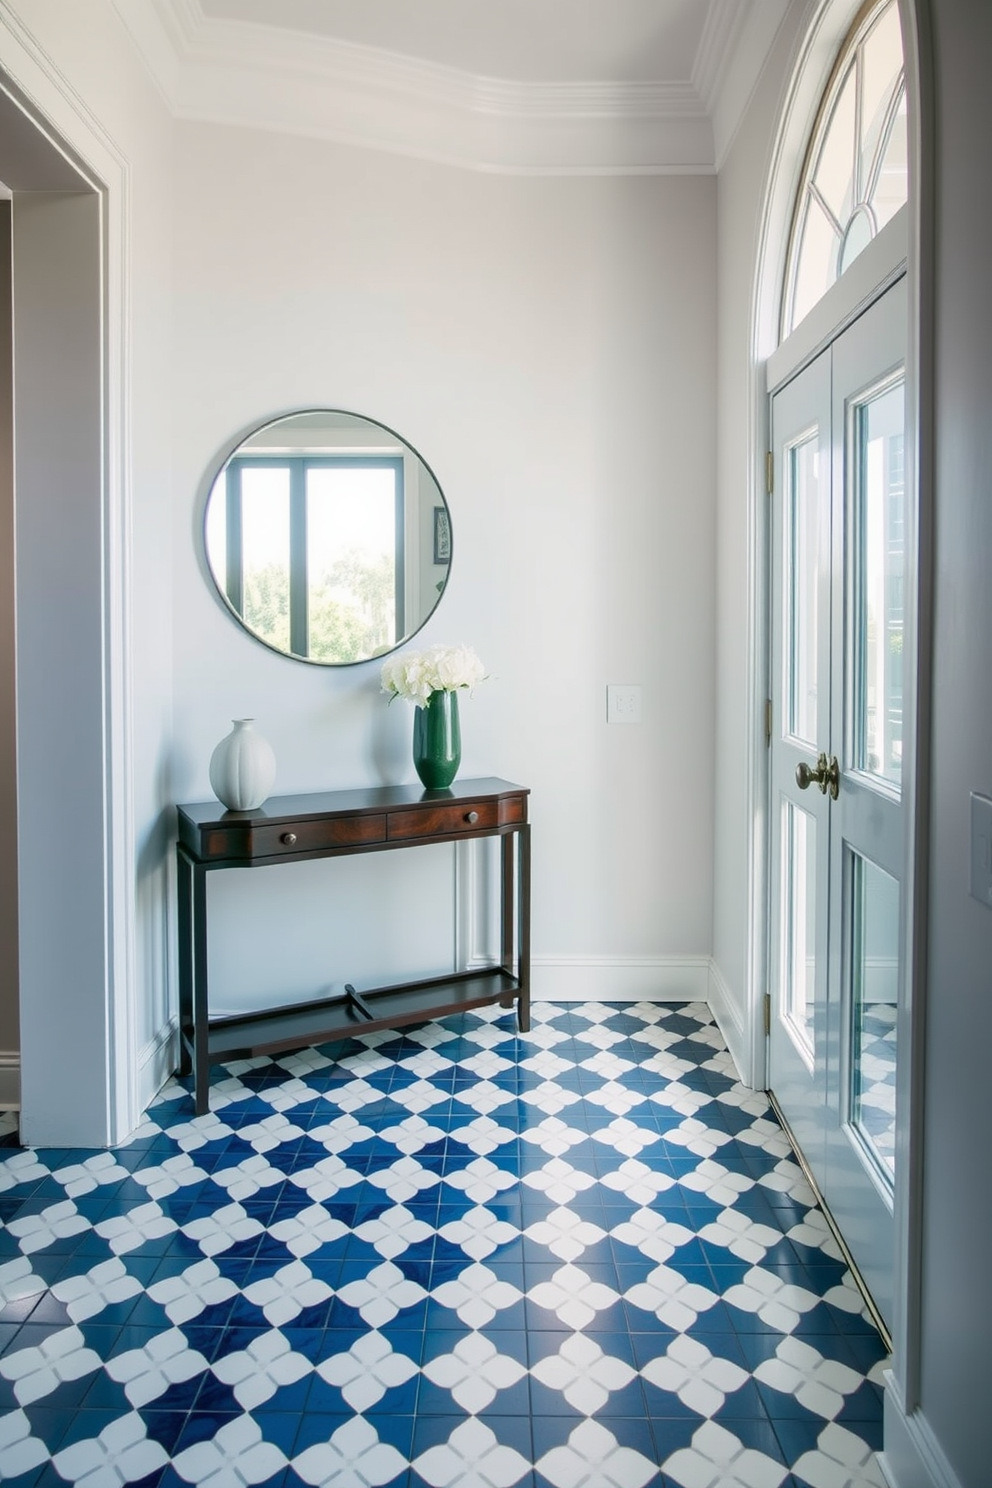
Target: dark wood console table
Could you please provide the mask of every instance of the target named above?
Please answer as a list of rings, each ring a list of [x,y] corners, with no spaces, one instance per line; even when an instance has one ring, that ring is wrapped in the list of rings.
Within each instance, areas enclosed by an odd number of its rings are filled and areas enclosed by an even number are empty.
[[[426,1021],[436,1017],[497,1002],[508,1008],[516,1002],[518,1026],[523,1033],[530,1027],[530,829],[527,817],[528,789],[496,778],[457,780],[449,790],[424,792],[420,786],[385,787],[271,798],[255,811],[227,811],[216,801],[178,807],[178,888],[180,1072],[193,1073],[196,1115],[207,1113],[209,1064],[347,1038],[353,1034]],[[349,984],[341,996],[273,1008],[251,1014],[211,1017],[208,998],[206,874],[214,870],[252,867],[496,836],[501,839],[501,927],[499,963],[487,968],[358,992]]]

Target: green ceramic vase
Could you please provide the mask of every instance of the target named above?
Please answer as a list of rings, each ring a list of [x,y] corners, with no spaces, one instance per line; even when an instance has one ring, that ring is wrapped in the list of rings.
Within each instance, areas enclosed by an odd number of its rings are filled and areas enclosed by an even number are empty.
[[[420,780],[428,790],[446,789],[455,778],[460,764],[461,748],[458,697],[456,690],[434,690],[424,706],[415,708],[413,731],[413,761]]]

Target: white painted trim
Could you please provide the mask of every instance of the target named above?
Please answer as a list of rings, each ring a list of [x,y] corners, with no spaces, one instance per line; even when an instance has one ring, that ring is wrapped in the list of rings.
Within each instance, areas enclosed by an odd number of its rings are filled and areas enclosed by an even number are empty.
[[[131,603],[131,514],[130,231],[131,197],[130,162],[7,1],[0,0],[0,66],[11,84],[6,90],[43,133],[89,182],[100,197],[103,283],[103,510],[104,628],[105,828],[102,860],[97,866],[105,881],[106,991],[109,1087],[104,1094],[106,1143],[117,1143],[134,1127],[140,1113],[136,1081],[134,999],[136,980],[135,911],[136,861],[133,798]]]
[[[177,1015],[173,1015],[167,1022],[138,1052],[136,1058],[136,1086],[139,1113],[146,1111],[155,1097],[178,1067],[179,1037]]]
[[[908,248],[908,209],[904,206],[881,230],[846,271],[827,291],[792,333],[768,358],[766,365],[767,392],[772,394],[805,366],[878,299],[882,291],[905,272]]]
[[[700,80],[700,91],[712,118],[714,141],[714,163],[719,172],[730,154],[740,126],[760,83],[765,63],[774,45],[791,0],[760,0],[743,14],[737,0],[730,0],[738,25],[726,34],[722,67],[709,88]],[[719,0],[725,6],[729,0]]]
[[[744,1085],[754,1088],[750,1063],[751,1052],[745,1026],[736,1001],[717,964],[710,958],[708,970],[708,986],[706,998]]]
[[[885,1374],[884,1415],[884,1448],[879,1460],[891,1488],[964,1488],[946,1457],[928,1421],[921,1411],[917,1410],[908,1415],[904,1413],[894,1375],[888,1370]]]
[[[707,111],[711,113],[714,102],[719,96],[723,81],[734,57],[739,52],[741,38],[753,7],[742,6],[738,0],[709,0],[700,39],[692,69],[691,80]]]
[[[936,117],[929,10],[926,0],[899,0],[907,81],[910,214],[907,251],[908,317],[906,479],[917,488],[916,520],[907,530],[907,572],[916,572],[916,586],[907,585],[906,620],[916,637],[916,663],[906,680],[903,705],[913,722],[911,746],[904,760],[909,793],[904,846],[903,902],[907,907],[902,953],[905,980],[899,1017],[896,1110],[904,1114],[897,1124],[894,1208],[896,1233],[893,1391],[910,1420],[919,1405],[922,1356],[922,1274],[923,1268],[926,1015],[929,918],[928,901],[933,575],[933,340],[934,336],[933,237],[935,226],[934,121]]]
[[[558,1003],[611,1002],[707,1002],[710,958],[702,955],[668,956],[660,955],[626,956],[573,955],[563,954],[532,955],[532,996],[535,1001]]]
[[[864,966],[864,982],[863,1001],[866,1006],[875,1003],[894,1005],[897,1000],[898,987],[899,959],[894,956],[865,957]]]
[[[761,1089],[767,1084],[767,1048],[762,1001],[768,982],[768,754],[764,733],[765,703],[770,694],[768,606],[769,516],[765,482],[765,455],[771,445],[765,364],[778,345],[779,309],[791,208],[799,178],[806,135],[828,77],[835,47],[818,34],[833,0],[811,0],[799,24],[787,74],[789,81],[780,112],[766,176],[755,256],[747,382],[749,448],[747,452],[747,729],[745,737],[746,808],[750,831],[747,892],[746,1023],[750,1057],[747,1063],[752,1083]],[[859,0],[845,0],[852,12]]]
[[[738,0],[710,0],[690,81],[528,83],[484,77],[364,45],[262,24],[207,17],[199,0],[111,0],[169,110],[178,118],[267,129],[376,149],[479,171],[527,175],[616,174],[712,174],[729,150],[789,1],[765,0],[745,6]]]
[[[0,1110],[20,1110],[20,1056],[18,1051],[0,1051]]]

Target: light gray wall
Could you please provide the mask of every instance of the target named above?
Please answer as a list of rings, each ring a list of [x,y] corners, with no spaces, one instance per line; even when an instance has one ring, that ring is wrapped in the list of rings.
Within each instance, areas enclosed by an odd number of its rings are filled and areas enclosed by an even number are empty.
[[[463,775],[500,774],[533,787],[535,993],[624,994],[637,957],[637,990],[660,991],[664,957],[709,957],[712,843],[715,180],[711,178],[518,179],[469,173],[331,144],[206,125],[179,125],[177,169],[183,204],[176,226],[176,453],[175,780],[178,799],[208,799],[207,760],[234,716],[253,716],[278,756],[277,790],[316,790],[412,776],[410,709],[381,697],[377,664],[327,671],[275,657],[236,628],[204,579],[198,551],[203,478],[217,451],[241,429],[290,407],[341,406],[381,420],[409,440],[431,465],[451,506],[455,551],[449,588],[417,644],[463,641],[476,647],[491,676],[462,707]],[[369,862],[382,893],[367,891],[365,914],[348,911],[337,886],[348,863],[317,864],[241,891],[235,874],[215,875],[212,949],[218,996],[255,999],[291,981],[293,993],[395,973],[405,957],[425,973],[451,955],[450,861],[424,862],[416,884],[439,908],[404,923],[396,873],[409,881],[410,863]],[[606,726],[607,683],[643,684],[642,726]]]
[[[992,1433],[988,1405],[992,1303],[988,1242],[992,1229],[992,1185],[989,1180],[988,1054],[992,1044],[992,912],[969,897],[969,791],[992,795],[992,672],[989,661],[992,620],[992,291],[988,269],[992,236],[992,179],[988,166],[988,142],[992,134],[992,98],[988,85],[988,61],[992,53],[992,10],[984,0],[931,0],[936,119],[932,189],[935,194],[934,537],[935,582],[929,943],[926,1040],[921,1408],[964,1488],[986,1488],[992,1471]]]
[[[374,667],[333,674],[274,658],[239,633],[211,596],[197,552],[202,478],[221,445],[262,417],[299,405],[343,405],[385,420],[425,453],[453,506],[456,552],[449,593],[423,640],[467,640],[480,650],[492,677],[465,708],[463,772],[518,776],[534,787],[536,954],[544,989],[577,995],[698,991],[710,948],[712,859],[715,182],[711,179],[526,180],[479,176],[329,144],[171,122],[109,0],[16,0],[18,30],[0,33],[0,59],[83,156],[95,138],[122,182],[108,204],[126,223],[125,275],[121,339],[106,365],[124,383],[124,419],[107,454],[122,466],[130,565],[123,593],[130,670],[107,681],[130,690],[132,784],[121,831],[135,857],[133,962],[122,1041],[140,1103],[166,1072],[174,937],[171,861],[175,800],[207,796],[207,759],[232,718],[252,711],[277,748],[280,789],[314,789],[410,775],[410,712],[385,706]],[[607,728],[604,692],[609,681],[644,685],[644,722],[640,728]],[[245,907],[232,904],[226,925],[234,996],[247,993],[237,966]],[[310,887],[312,914],[332,933],[330,866]],[[261,987],[278,987],[286,942],[277,938],[278,904]],[[293,974],[315,991],[328,981],[327,959],[302,957]],[[423,870],[436,902],[448,900],[453,864]],[[40,937],[53,905],[41,895],[26,910],[32,935]],[[391,924],[386,972],[411,938]],[[450,926],[424,957],[450,956]],[[355,946],[367,954],[374,914],[361,927]],[[226,956],[222,911],[215,953]],[[291,874],[276,898],[291,900]]]

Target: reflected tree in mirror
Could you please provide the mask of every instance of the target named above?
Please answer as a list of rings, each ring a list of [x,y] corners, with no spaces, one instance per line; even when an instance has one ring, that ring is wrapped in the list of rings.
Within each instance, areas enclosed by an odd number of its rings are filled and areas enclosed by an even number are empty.
[[[435,542],[436,508],[451,516],[433,473],[413,448],[387,427],[365,417],[334,410],[314,410],[287,415],[259,427],[229,454],[210,483],[204,519],[205,551],[210,572],[223,602],[252,636],[284,655],[322,665],[349,665],[380,657],[405,643],[420,629],[441,599],[450,568],[450,548],[439,562]]]

